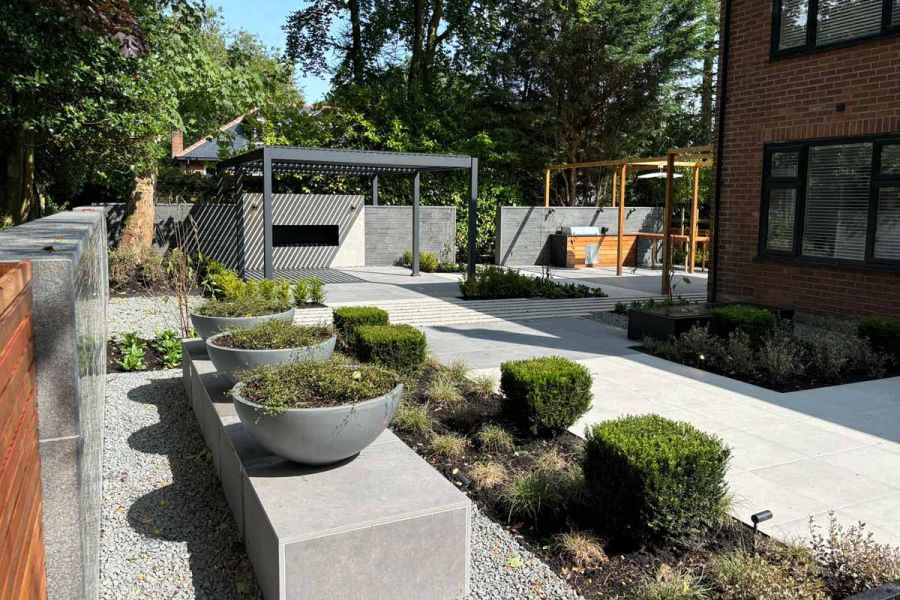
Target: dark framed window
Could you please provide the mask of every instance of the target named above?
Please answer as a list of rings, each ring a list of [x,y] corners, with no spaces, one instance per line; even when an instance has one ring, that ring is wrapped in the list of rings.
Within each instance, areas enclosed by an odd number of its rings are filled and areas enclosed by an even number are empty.
[[[851,44],[857,41],[900,33],[900,0],[773,0],[772,38],[771,51],[773,57],[786,56]]]
[[[765,147],[763,193],[760,218],[759,254],[765,256],[785,256],[814,262],[881,265],[900,267],[900,137],[818,141],[803,143],[770,144]]]

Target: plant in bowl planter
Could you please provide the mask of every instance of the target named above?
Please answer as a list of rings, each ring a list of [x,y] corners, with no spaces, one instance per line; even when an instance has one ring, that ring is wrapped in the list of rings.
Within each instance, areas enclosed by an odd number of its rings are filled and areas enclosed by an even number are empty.
[[[250,370],[262,365],[304,361],[324,361],[329,359],[334,351],[336,338],[330,326],[301,326],[285,321],[267,321],[249,328],[237,329],[213,335],[205,341],[210,359],[217,370],[233,384],[237,382],[236,373]]]
[[[224,300],[212,299],[207,301],[190,315],[192,323],[199,335],[205,340],[217,333],[228,331],[238,328],[246,328],[268,321],[274,320],[292,322],[294,315],[294,308],[290,300],[280,297],[266,298],[255,295],[247,295],[232,299]]]
[[[277,365],[264,365],[241,375],[241,382],[233,388],[232,394],[237,413],[241,421],[258,443],[274,454],[295,462],[312,465],[331,464],[354,456],[374,441],[385,429],[396,413],[404,388],[395,373],[374,365],[353,365],[340,361],[331,360],[324,362],[296,362]]]

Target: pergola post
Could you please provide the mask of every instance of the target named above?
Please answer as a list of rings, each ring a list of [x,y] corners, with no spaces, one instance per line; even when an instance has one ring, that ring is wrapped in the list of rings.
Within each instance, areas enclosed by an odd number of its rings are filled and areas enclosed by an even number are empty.
[[[618,171],[614,168],[612,172],[612,181],[611,204],[612,208],[617,206],[618,184]]]
[[[617,256],[616,275],[620,277],[623,273],[623,264],[624,260],[623,253],[623,239],[625,223],[625,190],[627,174],[627,164],[623,164],[621,168],[620,181],[619,180],[620,190],[618,200]]]
[[[671,279],[672,257],[671,239],[670,234],[672,215],[674,207],[674,185],[675,153],[669,153],[667,159],[667,165],[666,192],[663,225],[663,266],[661,293],[667,296],[671,290]]]
[[[468,209],[468,245],[467,278],[475,277],[477,260],[477,209],[478,187],[478,159],[472,157],[470,171],[470,193]],[[549,170],[547,182],[549,182]]]
[[[412,276],[420,276],[419,251],[420,207],[420,178],[421,174],[417,171],[414,175],[413,182],[412,238]]]
[[[546,168],[545,173],[545,207],[550,207],[550,196],[551,174],[551,170]]]
[[[264,278],[269,279],[274,277],[273,247],[273,185],[272,158],[268,149],[264,147],[263,152],[263,193],[264,255]]]
[[[371,182],[372,206],[378,206],[379,194],[379,184],[378,175],[373,175]]]
[[[695,260],[697,244],[699,212],[699,196],[700,174],[700,165],[698,164],[693,167],[693,183],[690,218],[690,237],[689,248],[690,254],[688,264],[688,273],[694,273],[695,269]]]

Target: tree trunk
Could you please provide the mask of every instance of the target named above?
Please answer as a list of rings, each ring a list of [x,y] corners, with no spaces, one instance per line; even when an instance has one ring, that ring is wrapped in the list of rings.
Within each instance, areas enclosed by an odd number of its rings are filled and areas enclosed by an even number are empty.
[[[418,85],[421,77],[423,60],[424,48],[425,8],[426,0],[413,0],[413,21],[412,25],[413,33],[411,45],[411,56],[408,81],[408,93],[411,95]]]
[[[19,130],[13,136],[6,159],[6,182],[4,191],[4,203],[3,226],[9,226],[17,225],[26,222],[33,209],[35,178],[34,138],[32,133]]]
[[[364,60],[362,44],[361,22],[360,5],[359,0],[348,0],[351,25],[352,44],[351,51],[351,61],[353,72],[353,79],[355,84],[359,85],[363,85],[365,61]]]
[[[155,214],[155,195],[156,173],[149,173],[135,177],[135,187],[126,205],[125,216],[122,229],[122,235],[120,243],[120,247],[148,248],[152,246]]]

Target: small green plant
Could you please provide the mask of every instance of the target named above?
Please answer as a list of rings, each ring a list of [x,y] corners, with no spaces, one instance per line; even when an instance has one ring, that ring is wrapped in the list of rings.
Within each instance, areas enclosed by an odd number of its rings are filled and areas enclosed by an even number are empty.
[[[502,427],[494,424],[485,424],[477,434],[477,439],[483,451],[497,453],[512,452],[515,448],[515,443],[512,435]]]
[[[741,598],[771,600],[824,600],[828,597],[825,593],[821,572],[806,549],[795,547],[779,551],[774,549],[771,553],[753,555],[739,550],[730,551],[713,559],[707,567],[708,576],[717,594],[716,598]]]
[[[460,290],[465,299],[490,299],[539,297],[554,298],[571,298],[604,297],[605,295],[600,288],[592,288],[579,284],[564,284],[555,282],[549,277],[533,277],[511,269],[493,266],[486,266],[479,269],[474,276],[459,281]]]
[[[719,523],[728,498],[725,476],[731,452],[717,437],[702,432],[687,423],[672,421],[656,415],[626,417],[594,425],[586,431],[586,443],[583,467],[585,480],[592,499],[592,511],[600,520],[597,527],[626,539],[641,540],[664,538],[683,539],[695,533],[706,533]]]
[[[601,542],[594,534],[574,531],[567,533],[559,534],[554,538],[557,550],[574,566],[581,569],[590,569],[595,568],[609,561]]]
[[[875,541],[871,532],[866,532],[864,524],[845,527],[838,523],[833,512],[828,515],[827,528],[824,532],[810,520],[812,554],[824,570],[827,590],[833,598],[844,598],[887,583],[900,579],[900,549],[880,544]]]
[[[167,369],[175,368],[181,365],[182,359],[182,342],[178,332],[173,329],[166,329],[155,336],[153,344],[154,348],[161,356],[163,367]]]
[[[866,339],[876,351],[881,352],[893,357],[896,362],[900,363],[900,319],[896,318],[873,317],[864,319],[858,324],[858,333],[859,337]]]
[[[312,277],[308,278],[309,296],[310,303],[321,305],[325,303],[326,297],[323,281],[317,277]]]
[[[431,377],[425,387],[423,394],[424,398],[438,406],[443,407],[452,407],[457,406],[463,402],[464,398],[457,388],[453,380],[449,374],[445,372],[438,372]]]
[[[137,332],[128,332],[123,335],[121,340],[116,343],[120,348],[137,347],[143,350],[147,348],[147,343]]]
[[[528,472],[520,473],[505,486],[501,493],[501,499],[508,510],[508,520],[519,519],[536,523],[540,519],[553,519],[565,514],[571,505],[581,496],[581,481],[572,472],[563,470],[552,470],[537,468]]]
[[[122,358],[118,361],[118,365],[125,371],[138,371],[145,370],[147,367],[144,357],[144,349],[136,345],[132,345],[122,348]]]
[[[506,362],[501,365],[501,389],[504,395],[504,409],[523,426],[534,434],[545,434],[567,429],[590,407],[592,376],[586,368],[566,358],[553,356]]]
[[[375,362],[404,373],[411,373],[420,369],[425,361],[427,353],[427,344],[425,336],[421,331],[409,325],[367,325],[357,327],[355,331],[355,341],[353,349],[360,359],[367,362]]]
[[[297,348],[312,346],[328,340],[333,334],[330,326],[300,326],[287,321],[273,321],[264,322],[249,328],[238,328],[230,331],[215,340],[217,345],[248,350],[267,350]]]
[[[430,451],[434,454],[451,460],[455,460],[464,456],[467,444],[467,439],[463,436],[453,433],[446,433],[433,436],[429,445]]]
[[[260,316],[285,312],[292,308],[291,302],[283,298],[266,299],[258,296],[251,295],[229,300],[219,300],[214,298],[207,301],[198,308],[196,313],[203,316],[224,317],[249,317]]]
[[[464,383],[464,389],[465,393],[480,397],[488,397],[493,394],[497,386],[497,378],[491,374],[471,375]]]
[[[419,254],[419,267],[422,272],[430,273],[438,271],[440,266],[440,263],[437,256],[434,252],[420,251]],[[412,267],[413,257],[412,249],[407,249],[399,260],[398,263],[399,266]]]
[[[376,307],[353,306],[333,309],[333,322],[339,341],[345,349],[353,349],[356,337],[356,328],[365,325],[385,325],[389,324],[388,312]]]
[[[265,414],[277,415],[290,408],[313,408],[353,404],[382,396],[395,388],[399,380],[394,372],[372,365],[349,365],[338,359],[321,362],[295,362],[276,365],[265,365],[241,374],[240,379],[245,385],[242,391],[245,398],[264,407]]]
[[[667,565],[663,565],[658,571],[654,578],[643,583],[637,593],[636,600],[706,600],[710,598],[709,590],[700,579],[684,568],[673,569]],[[749,600],[757,598],[756,596],[733,597],[735,600],[739,598]]]
[[[422,435],[426,435],[431,433],[436,423],[429,413],[428,406],[423,404],[412,405],[404,401],[399,408],[393,421],[393,425],[396,429],[407,432]]]
[[[309,302],[309,287],[306,279],[300,279],[295,282],[293,289],[293,295],[295,303],[298,307],[302,307]]]
[[[761,308],[743,305],[732,305],[713,309],[710,314],[710,330],[715,334],[727,340],[731,333],[738,331],[742,331],[748,335],[753,345],[758,346],[774,333],[777,323],[776,317],[771,311]]]

